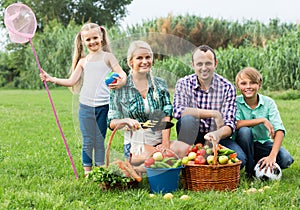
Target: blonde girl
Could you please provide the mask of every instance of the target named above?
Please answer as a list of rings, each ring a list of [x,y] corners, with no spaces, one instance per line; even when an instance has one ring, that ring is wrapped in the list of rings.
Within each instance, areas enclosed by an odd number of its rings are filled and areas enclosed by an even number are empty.
[[[82,147],[82,164],[86,175],[92,169],[93,163],[93,154],[94,156],[94,166],[104,165],[105,148],[104,143],[107,127],[106,123],[109,106],[110,89],[117,89],[126,83],[126,73],[123,71],[114,55],[110,51],[108,43],[108,40],[105,28],[94,23],[88,23],[83,25],[79,33],[76,35],[74,43],[74,52],[72,64],[72,71],[70,77],[66,79],[49,76],[44,70],[40,75],[41,80],[54,83],[58,85],[70,87],[74,93],[79,93],[79,100],[80,104],[79,109],[79,116],[80,128],[82,135],[83,146]],[[114,84],[109,85],[109,89],[105,83],[104,80],[107,74],[112,71],[118,73],[120,76]],[[84,52],[85,47],[88,52],[86,56]]]

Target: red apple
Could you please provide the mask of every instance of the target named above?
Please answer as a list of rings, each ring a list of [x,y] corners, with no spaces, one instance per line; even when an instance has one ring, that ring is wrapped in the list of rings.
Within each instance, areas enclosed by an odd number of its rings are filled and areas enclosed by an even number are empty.
[[[203,158],[206,154],[206,150],[202,148],[203,149],[198,150],[197,152],[197,156],[203,156]]]
[[[164,158],[173,157],[175,156],[174,152],[170,151],[172,150],[167,149],[163,154],[163,156]]]
[[[194,164],[205,165],[206,164],[206,160],[205,157],[202,156],[198,156],[196,157],[194,162],[196,163]]]
[[[149,167],[153,164],[155,163],[154,157],[153,159],[152,157],[147,159],[144,161],[144,163],[145,167]]]

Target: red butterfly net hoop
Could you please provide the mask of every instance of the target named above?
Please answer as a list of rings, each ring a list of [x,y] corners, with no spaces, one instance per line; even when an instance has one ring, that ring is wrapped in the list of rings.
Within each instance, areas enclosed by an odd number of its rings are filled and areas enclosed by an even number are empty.
[[[24,44],[23,43],[29,42],[31,38],[32,39],[35,33],[37,27],[37,23],[35,15],[31,9],[27,6],[21,3],[14,3],[7,7],[4,14],[4,22],[7,29],[9,33],[9,36],[12,42]]]

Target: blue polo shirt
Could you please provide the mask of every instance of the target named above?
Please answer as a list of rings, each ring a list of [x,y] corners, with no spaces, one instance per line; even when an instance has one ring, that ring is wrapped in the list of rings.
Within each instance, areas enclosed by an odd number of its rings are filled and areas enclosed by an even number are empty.
[[[257,106],[253,109],[251,109],[245,101],[242,95],[237,96],[236,101],[237,103],[236,120],[246,120],[260,118],[265,118],[269,120],[273,126],[275,131],[280,130],[282,130],[285,135],[286,131],[283,124],[276,104],[274,100],[267,96],[262,95],[258,93],[258,97],[259,101]],[[258,141],[261,143],[263,143],[270,140],[273,141],[270,137],[267,129],[262,123],[251,128],[252,130],[253,137],[253,141]]]

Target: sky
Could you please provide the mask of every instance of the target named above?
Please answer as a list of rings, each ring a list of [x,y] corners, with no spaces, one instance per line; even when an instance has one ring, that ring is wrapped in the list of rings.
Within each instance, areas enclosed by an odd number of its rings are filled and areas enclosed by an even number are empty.
[[[121,22],[121,26],[125,29],[127,25],[133,25],[145,21],[155,19],[159,17],[167,17],[168,14],[177,15],[183,15],[190,14],[197,15],[201,17],[206,17],[208,16],[221,19],[225,19],[235,21],[242,21],[246,19],[257,20],[266,23],[268,23],[270,19],[279,18],[281,22],[296,23],[300,24],[300,0],[223,0],[133,0],[131,4],[127,6],[128,13],[127,17]],[[4,42],[4,37],[5,31],[0,32],[0,43]],[[0,44],[0,51],[2,45]]]
[[[128,25],[139,23],[159,17],[167,17],[168,14],[177,15],[184,15],[189,14],[198,15],[201,17],[206,17],[208,16],[221,19],[233,20],[233,21],[237,20],[242,21],[246,19],[258,20],[265,23],[268,23],[270,19],[279,18],[281,22],[296,23],[300,23],[300,0],[246,0],[248,1],[240,0],[133,0],[131,4],[127,8],[129,15],[120,23],[124,28]]]

